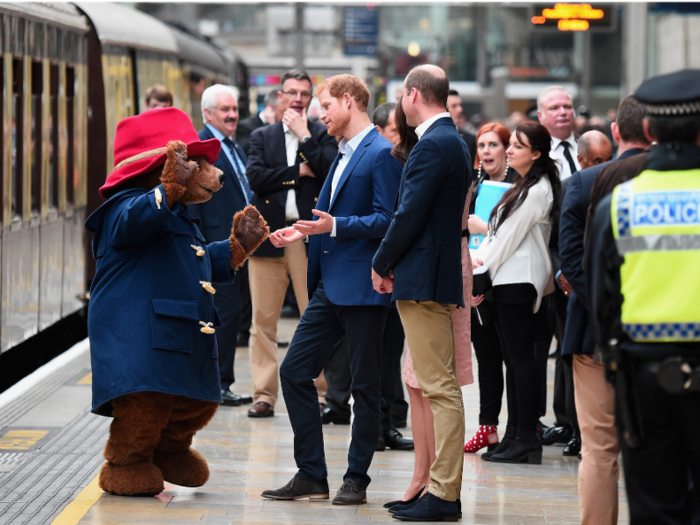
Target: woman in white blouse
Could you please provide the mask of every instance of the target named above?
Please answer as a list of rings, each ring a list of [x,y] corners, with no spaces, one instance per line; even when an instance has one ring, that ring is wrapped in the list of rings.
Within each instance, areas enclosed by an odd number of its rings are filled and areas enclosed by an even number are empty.
[[[561,191],[557,168],[550,155],[551,136],[541,124],[533,122],[523,122],[512,134],[507,152],[509,164],[519,175],[512,188],[507,191],[492,212],[489,222],[489,233],[475,254],[474,268],[485,265],[491,278],[506,366],[506,380],[508,411],[508,423],[505,436],[494,451],[482,455],[483,460],[512,463],[523,462],[541,464],[542,448],[536,433],[540,395],[539,373],[534,355],[536,315],[547,315],[540,308],[545,289],[550,281],[552,268],[548,247],[549,238],[553,227],[558,227],[559,204]],[[483,297],[476,297],[472,304],[478,304]]]

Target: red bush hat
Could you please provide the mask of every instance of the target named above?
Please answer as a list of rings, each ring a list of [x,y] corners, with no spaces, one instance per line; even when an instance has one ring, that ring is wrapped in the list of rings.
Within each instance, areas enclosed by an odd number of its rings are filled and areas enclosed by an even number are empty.
[[[175,139],[186,143],[188,156],[205,155],[211,164],[217,160],[221,147],[221,142],[215,138],[204,141],[200,140],[188,115],[177,108],[162,108],[148,111],[142,114],[121,120],[117,126],[114,149],[114,168],[99,192],[103,198],[109,198],[115,188],[128,179],[144,174],[165,163],[167,143]]]

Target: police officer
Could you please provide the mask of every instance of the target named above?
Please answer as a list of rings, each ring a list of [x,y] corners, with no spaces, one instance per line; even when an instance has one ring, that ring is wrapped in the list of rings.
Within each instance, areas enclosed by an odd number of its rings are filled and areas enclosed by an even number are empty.
[[[638,177],[620,185],[600,203],[595,214],[587,255],[595,329],[598,343],[602,347],[609,377],[616,387],[616,415],[632,524],[700,524],[700,70],[685,70],[653,78],[641,85],[634,96],[647,107],[644,130],[649,140],[659,142],[651,153],[646,168]]]

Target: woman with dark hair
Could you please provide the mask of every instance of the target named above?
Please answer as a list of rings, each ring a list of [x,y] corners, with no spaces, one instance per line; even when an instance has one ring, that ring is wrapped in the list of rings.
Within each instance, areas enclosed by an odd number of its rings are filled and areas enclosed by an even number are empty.
[[[402,500],[389,502],[383,505],[391,511],[405,510],[406,506],[418,500],[425,491],[430,481],[430,468],[436,457],[436,450],[434,420],[430,403],[423,395],[414,372],[409,348],[406,358],[403,374],[410,400],[411,416],[415,455],[415,464],[413,478]],[[452,313],[452,319],[455,342],[455,360],[456,366],[455,375],[461,387],[473,382],[471,358],[470,321],[469,298],[471,298],[472,266],[468,245],[468,237],[462,237],[462,255],[463,289],[466,308],[459,308]],[[392,150],[392,154],[405,165],[413,147],[419,142],[414,127],[408,127],[400,99],[396,107],[395,120],[400,139]],[[468,194],[462,220],[462,230],[466,229],[468,214],[469,195]]]
[[[482,455],[482,459],[510,463],[524,462],[541,464],[542,448],[536,432],[540,394],[539,383],[540,377],[534,354],[538,316],[546,315],[545,310],[540,308],[545,289],[553,285],[552,268],[548,245],[552,229],[558,227],[558,219],[561,187],[556,166],[550,155],[551,136],[541,124],[529,121],[520,124],[512,134],[507,152],[509,164],[519,175],[512,188],[506,192],[492,212],[489,221],[489,233],[475,254],[474,267],[486,265],[493,284],[493,293],[497,316],[502,322],[498,324],[506,366],[506,379],[508,410],[508,422],[504,438],[495,450]],[[475,302],[483,300],[481,295]]]
[[[493,294],[488,292],[477,313],[476,307],[471,309],[471,337],[478,363],[480,405],[479,420],[479,428],[473,437],[465,444],[464,451],[468,453],[474,453],[486,447],[491,451],[498,445],[497,426],[499,422],[504,387],[502,350],[496,327],[496,318]],[[481,127],[477,134],[477,154],[474,160],[474,169],[478,170],[472,193],[468,226],[470,234],[488,235],[488,224],[474,213],[476,198],[483,182],[488,181],[511,183],[518,177],[518,173],[510,167],[506,154],[511,134],[508,128],[498,123],[490,123]]]

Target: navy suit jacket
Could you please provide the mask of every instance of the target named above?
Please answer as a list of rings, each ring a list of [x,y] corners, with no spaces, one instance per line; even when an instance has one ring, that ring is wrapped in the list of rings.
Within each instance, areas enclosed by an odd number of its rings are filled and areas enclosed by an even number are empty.
[[[235,171],[223,149],[227,147],[222,143],[222,148],[214,165],[223,171],[225,178],[223,186],[219,191],[214,193],[209,201],[199,204],[189,205],[189,212],[192,217],[200,219],[202,232],[207,243],[229,239],[235,213],[245,208],[246,204],[244,193]],[[212,132],[206,126],[197,133],[201,141],[215,138]],[[248,160],[238,144],[234,142],[236,150],[244,165]]]
[[[412,151],[404,167],[395,211],[390,227],[373,260],[372,267],[382,278],[392,270],[395,278],[392,300],[430,301],[464,306],[461,254],[461,227],[466,197],[471,183],[471,164],[467,146],[460,136],[451,118],[444,117],[433,123],[424,134]]]
[[[562,204],[559,235],[559,251],[561,272],[573,288],[568,303],[566,328],[562,350],[562,355],[579,354],[594,354],[595,342],[591,324],[589,321],[590,299],[582,264],[584,253],[584,237],[591,192],[596,176],[606,166],[615,160],[575,172],[572,176]],[[631,157],[642,150],[629,150],[619,156],[617,160]]]
[[[254,193],[253,203],[267,221],[271,231],[275,231],[286,226],[285,207],[289,190],[294,189],[296,193],[296,202],[300,219],[313,220],[312,210],[316,207],[319,194],[334,159],[338,152],[338,144],[335,138],[327,134],[326,126],[319,122],[309,123],[308,127],[312,138],[299,146],[295,166],[288,166],[283,123],[279,123],[261,127],[251,133],[247,173],[250,186]],[[274,247],[268,239],[252,255],[262,257],[282,257],[285,249]],[[299,177],[299,165],[305,159],[316,177]]]
[[[373,290],[371,278],[371,261],[389,227],[401,177],[401,165],[391,154],[392,144],[373,128],[362,140],[346,166],[339,180],[334,199],[331,195],[332,179],[341,155],[336,157],[320,194],[316,209],[327,212],[336,218],[336,237],[331,237],[330,233],[310,236],[307,285],[310,299],[322,279],[326,294],[332,303],[339,305],[389,305],[391,300],[388,294],[379,294]]]

